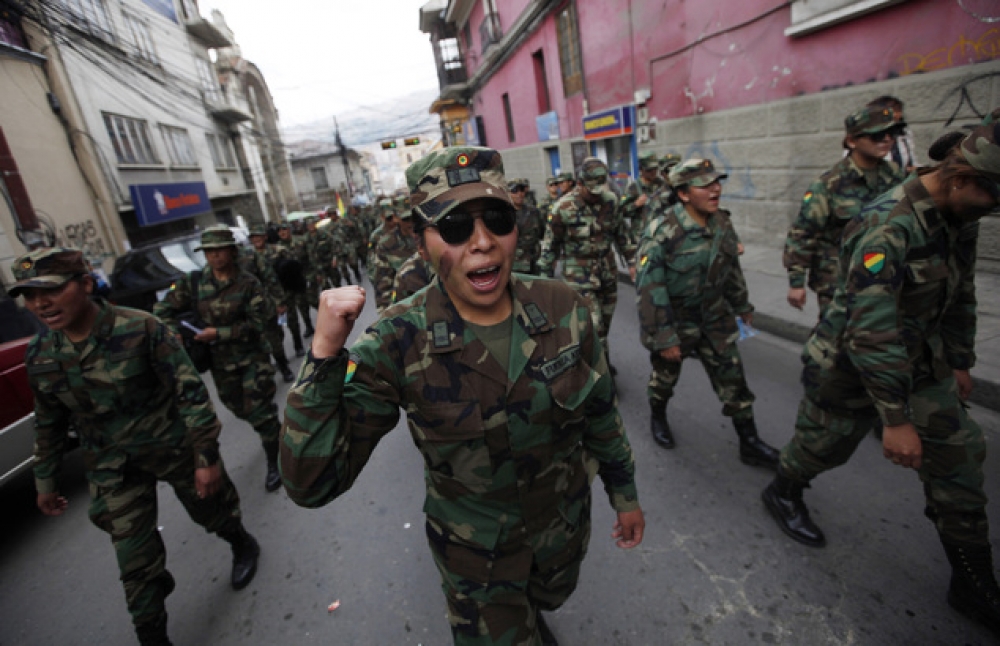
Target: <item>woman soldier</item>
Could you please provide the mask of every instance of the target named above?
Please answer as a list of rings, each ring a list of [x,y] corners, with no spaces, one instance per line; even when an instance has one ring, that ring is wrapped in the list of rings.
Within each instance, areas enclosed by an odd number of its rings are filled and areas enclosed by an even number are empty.
[[[763,501],[785,534],[808,546],[823,547],[827,539],[811,520],[801,491],[815,477],[846,462],[876,419],[883,424],[883,454],[895,464],[916,470],[925,487],[925,514],[934,522],[952,569],[948,602],[1000,632],[1000,592],[993,571],[983,484],[984,439],[982,429],[968,416],[964,402],[973,388],[969,372],[975,361],[976,304],[974,278],[979,219],[997,207],[1000,194],[1000,123],[975,128],[937,167],[919,170],[917,175],[869,204],[845,229],[840,255],[842,279],[827,314],[806,344],[802,381],[805,388],[792,441],[782,450],[778,475],[763,493]]]
[[[562,282],[511,275],[517,231],[499,152],[484,148],[451,148],[434,152],[409,167],[406,173],[421,252],[438,273],[432,284],[401,305],[392,306],[347,352],[343,346],[365,302],[365,291],[357,286],[324,292],[310,356],[289,395],[281,453],[283,481],[291,498],[301,506],[321,507],[350,488],[382,437],[394,428],[404,407],[413,439],[425,459],[427,535],[441,578],[456,644],[555,644],[538,611],[558,609],[574,589],[590,534],[590,486],[584,456],[594,457],[617,518],[613,535],[621,548],[639,545],[645,525],[636,494],[633,458],[616,405],[614,385],[587,304]]]
[[[275,371],[269,359],[270,348],[264,335],[268,318],[273,314],[262,285],[255,277],[241,269],[238,263],[239,254],[232,231],[226,226],[220,225],[204,230],[199,248],[205,251],[207,265],[196,277],[196,294],[192,293],[191,280],[180,280],[154,308],[154,313],[176,329],[179,316],[196,308],[197,317],[206,325],[194,336],[196,340],[211,344],[211,371],[220,399],[237,417],[250,423],[260,436],[267,460],[266,491],[275,492],[281,484],[277,466],[278,438],[281,427],[274,398],[276,392]]]

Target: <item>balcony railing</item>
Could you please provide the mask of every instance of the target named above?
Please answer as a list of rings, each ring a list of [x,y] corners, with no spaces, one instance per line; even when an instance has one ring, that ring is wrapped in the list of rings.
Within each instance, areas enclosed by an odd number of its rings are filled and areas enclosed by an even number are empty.
[[[488,13],[484,18],[479,28],[479,32],[481,45],[481,52],[485,53],[489,47],[500,42],[503,36],[501,28],[498,14],[494,13]]]
[[[204,104],[209,113],[215,118],[225,123],[230,124],[238,123],[251,120],[252,116],[245,107],[228,98],[227,93],[219,90],[206,90],[202,89],[202,95]]]

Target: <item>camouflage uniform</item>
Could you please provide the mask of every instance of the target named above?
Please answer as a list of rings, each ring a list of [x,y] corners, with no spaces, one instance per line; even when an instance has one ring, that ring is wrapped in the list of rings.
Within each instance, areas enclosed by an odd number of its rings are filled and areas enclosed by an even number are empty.
[[[168,482],[192,520],[230,542],[250,539],[242,526],[239,496],[220,461],[218,439],[220,428],[209,394],[178,338],[154,316],[142,311],[114,306],[98,299],[96,316],[88,339],[76,345],[62,332],[46,328],[29,342],[25,362],[35,405],[35,480],[38,494],[58,493],[61,459],[70,446],[67,432],[71,424],[79,434],[91,499],[88,515],[93,524],[110,535],[116,555],[129,611],[141,643],[165,639],[167,614],[163,602],[174,588],[174,580],[165,567],[165,548],[157,530],[156,481]],[[84,267],[80,252],[56,248],[28,254],[14,263],[13,272],[18,281],[10,295],[59,271],[46,271],[46,263],[58,262]],[[195,487],[194,470],[218,464],[221,471],[218,493],[208,498],[200,498]]]
[[[318,294],[323,290],[340,286],[341,278],[339,268],[332,266],[338,250],[335,239],[325,228],[321,229],[313,225],[308,225],[312,227],[308,232],[306,243],[313,286],[309,297],[315,290],[317,299],[313,307],[318,307]]]
[[[633,244],[638,246],[641,235],[646,229],[646,220],[649,210],[649,201],[639,208],[635,204],[641,195],[646,195],[648,200],[657,195],[662,191],[669,188],[665,180],[658,176],[654,181],[648,181],[640,175],[639,177],[630,181],[621,200],[621,206],[622,216],[626,221],[629,231],[629,236]],[[645,151],[639,158],[640,171],[652,168],[659,169],[659,161],[652,151]]]
[[[591,299],[596,329],[602,340],[606,340],[617,300],[617,268],[614,260],[612,244],[616,246],[627,262],[632,262],[635,250],[617,206],[618,201],[614,193],[606,189],[594,189],[598,202],[588,203],[581,194],[581,189],[577,188],[553,204],[543,241],[538,270],[540,275],[553,277],[557,260],[563,256],[563,278],[583,296]],[[589,161],[598,175],[597,164],[602,168],[606,186],[607,170],[599,160],[591,158],[582,167],[590,170]]]
[[[330,225],[330,233],[333,238],[339,267],[343,278],[345,282],[351,282],[349,268],[354,270],[354,282],[360,284],[360,275],[358,263],[358,250],[364,246],[364,239],[357,223],[347,216],[338,217]]]
[[[432,264],[424,260],[419,251],[409,257],[400,267],[395,277],[391,303],[398,303],[413,295],[431,283],[436,274]]]
[[[547,191],[543,199],[539,201],[538,208],[543,224],[547,221],[551,207],[558,199],[558,197],[552,198]],[[558,177],[549,177],[546,182],[546,187],[557,186],[558,182]]]
[[[375,289],[375,297],[377,307],[380,313],[393,302],[393,288],[397,272],[402,265],[417,249],[416,239],[411,235],[406,235],[398,228],[393,228],[384,232],[379,238],[373,253],[373,262],[370,269],[372,282]]]
[[[282,326],[278,324],[277,306],[284,303],[286,297],[273,268],[264,253],[253,248],[243,247],[239,249],[240,257],[240,266],[242,270],[254,276],[264,286],[269,314],[264,335],[270,347],[272,354],[279,369],[284,372],[289,370],[288,360],[284,350]]]
[[[528,274],[535,274],[540,251],[540,246],[545,226],[538,208],[528,205],[526,201],[524,205],[517,210],[516,219],[518,230],[518,237],[513,266],[513,271]]]
[[[283,258],[294,260],[300,264],[305,285],[302,290],[291,289],[285,285],[286,299],[284,304],[288,307],[287,325],[293,337],[293,342],[297,341],[296,350],[300,349],[302,334],[299,322],[300,315],[305,327],[304,336],[309,338],[313,333],[313,328],[310,313],[309,285],[306,279],[308,270],[308,252],[305,246],[294,239],[286,240],[279,239],[277,243],[269,247],[270,257],[275,268]]]
[[[260,436],[266,454],[270,459],[276,452],[280,424],[274,397],[276,392],[275,371],[269,359],[270,348],[264,336],[269,311],[268,300],[263,287],[253,276],[241,270],[235,278],[219,281],[210,266],[202,270],[197,282],[198,296],[197,301],[199,318],[208,326],[217,328],[219,337],[211,346],[211,370],[219,396],[226,407],[238,417],[250,423]],[[193,303],[189,281],[179,281],[154,308],[154,313],[176,329],[178,315],[191,310]],[[205,240],[210,229],[203,233],[203,246],[210,243]]]
[[[783,262],[788,274],[790,287],[801,288],[807,285],[817,294],[821,319],[838,284],[838,252],[843,228],[867,203],[901,183],[905,178],[905,173],[891,161],[880,160],[875,170],[862,170],[848,154],[811,184],[804,196],[798,217],[789,229],[784,249]],[[878,132],[892,127],[891,110],[887,122],[872,118],[863,110],[865,122],[857,112],[848,117],[848,134]],[[860,121],[858,127],[852,127],[852,119]]]
[[[574,589],[590,535],[590,487],[583,453],[596,457],[613,508],[621,512],[637,509],[633,456],[617,409],[613,383],[586,304],[569,289],[556,281],[511,277],[514,325],[509,368],[505,371],[459,316],[438,281],[405,304],[391,307],[353,346],[349,356],[358,369],[347,379],[348,351],[323,361],[309,360],[289,394],[281,456],[286,489],[295,503],[310,507],[322,506],[350,488],[382,437],[396,426],[400,408],[405,409],[412,438],[425,458],[427,536],[440,573],[456,643],[533,644],[534,608],[557,609]]]

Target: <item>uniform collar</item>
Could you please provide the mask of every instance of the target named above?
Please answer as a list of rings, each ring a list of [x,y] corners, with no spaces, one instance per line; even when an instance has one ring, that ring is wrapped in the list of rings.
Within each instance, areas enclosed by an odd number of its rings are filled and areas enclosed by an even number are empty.
[[[934,237],[942,230],[947,228],[948,224],[940,213],[928,192],[918,177],[914,176],[904,183],[901,187],[911,205],[914,214],[922,229],[927,232],[929,237]]]

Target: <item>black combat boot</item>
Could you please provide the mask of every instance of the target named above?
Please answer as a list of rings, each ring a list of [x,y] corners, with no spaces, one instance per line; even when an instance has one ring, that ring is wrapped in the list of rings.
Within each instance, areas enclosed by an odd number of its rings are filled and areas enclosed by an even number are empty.
[[[303,337],[307,339],[314,335],[315,331],[311,323],[307,317],[306,322],[306,328]]]
[[[753,418],[748,420],[732,421],[739,438],[739,446],[740,460],[745,464],[764,467],[776,471],[778,467],[780,452],[760,439]]]
[[[295,377],[289,366],[287,359],[278,360],[276,359],[277,366],[282,376],[284,383],[290,383],[294,381]]]
[[[253,579],[257,569],[258,558],[260,553],[259,545],[252,535],[247,532],[241,524],[238,529],[227,532],[220,532],[219,536],[232,545],[233,561],[231,577],[231,584],[234,590],[240,590],[246,587]]]
[[[277,441],[264,443],[264,448],[267,464],[267,471],[265,481],[265,489],[269,492],[273,492],[279,489],[281,485],[281,478],[277,464],[279,447]]]
[[[956,610],[969,617],[978,621],[1000,635],[1000,589],[996,580],[993,569],[991,546],[966,543],[949,543],[941,540],[952,569],[952,574],[947,599],[949,604]]]
[[[676,444],[666,417],[666,403],[658,400],[650,400],[651,414],[650,428],[655,441],[662,447],[666,449],[671,449],[675,448]]]
[[[811,521],[809,512],[802,499],[802,492],[807,483],[796,482],[785,476],[779,467],[776,477],[762,493],[762,500],[782,530],[794,540],[811,547],[823,547],[826,543],[824,533]]]
[[[558,646],[558,643],[554,635],[551,630],[547,625],[541,611],[536,612],[536,622],[541,642],[543,646]]]
[[[157,623],[137,625],[135,629],[140,646],[172,646],[167,634],[167,621],[165,617]]]

